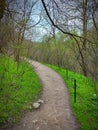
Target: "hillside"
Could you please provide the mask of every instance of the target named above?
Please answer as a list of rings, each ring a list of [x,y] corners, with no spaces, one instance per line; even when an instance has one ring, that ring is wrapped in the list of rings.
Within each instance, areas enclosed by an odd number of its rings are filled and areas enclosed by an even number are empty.
[[[66,71],[66,70],[49,64],[47,65],[50,67],[60,74],[63,78],[68,87],[68,88],[70,95],[71,101],[71,105],[78,121],[79,121],[81,125],[81,129],[84,130],[98,130],[98,96],[97,98],[98,92],[98,82],[95,83],[91,78],[88,78],[84,76],[74,72],[68,70],[67,74]],[[76,98],[76,104],[74,101],[74,80],[76,80],[77,87]]]
[[[41,85],[39,81],[38,77],[32,68],[27,62],[23,61],[19,62],[21,63],[13,62],[15,61],[11,58],[10,58],[7,56],[0,55],[0,126],[3,125],[3,126],[10,125],[14,123],[15,123],[20,120],[20,118],[26,110],[27,111],[33,109],[32,105],[35,100],[36,99],[37,99],[42,89]]]

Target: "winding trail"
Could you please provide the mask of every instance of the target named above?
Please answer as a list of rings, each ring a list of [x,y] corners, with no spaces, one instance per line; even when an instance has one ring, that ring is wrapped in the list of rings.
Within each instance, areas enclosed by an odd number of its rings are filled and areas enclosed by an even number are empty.
[[[32,112],[27,113],[24,118],[20,121],[19,125],[12,126],[14,127],[7,130],[80,130],[79,127],[79,126],[76,121],[74,116],[70,107],[69,100],[69,96],[67,88],[64,83],[64,82],[62,79],[56,72],[49,68],[44,65],[41,64],[37,62],[31,61],[28,62],[32,65],[39,76],[40,79],[43,85],[43,92],[41,98],[41,99],[45,101],[45,103],[41,105],[41,106],[39,109],[35,110]]]

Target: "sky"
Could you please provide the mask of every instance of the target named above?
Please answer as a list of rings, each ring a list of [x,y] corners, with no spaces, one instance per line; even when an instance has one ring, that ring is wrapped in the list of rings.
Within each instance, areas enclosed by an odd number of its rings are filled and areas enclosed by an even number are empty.
[[[45,19],[44,20],[43,16],[45,12],[43,12],[42,5],[41,1],[39,0],[38,1],[34,7],[33,8],[31,17],[31,21],[32,21],[35,23],[33,24],[38,23],[35,27],[30,29],[27,33],[30,32],[29,34],[26,34],[26,37],[31,39],[33,41],[37,41],[35,42],[39,41],[38,42],[42,39],[42,37],[49,32],[47,31],[50,31],[49,26]],[[38,24],[39,19],[40,21]]]

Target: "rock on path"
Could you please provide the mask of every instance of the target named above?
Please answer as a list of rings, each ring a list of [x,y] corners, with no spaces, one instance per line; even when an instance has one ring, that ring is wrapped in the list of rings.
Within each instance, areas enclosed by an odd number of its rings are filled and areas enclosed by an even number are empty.
[[[64,83],[64,82],[60,76],[55,72],[51,69],[37,62],[31,61],[28,62],[32,65],[39,76],[40,79],[43,85],[43,91],[41,99],[44,101],[44,105],[43,103],[40,108],[32,112],[27,113],[23,119],[22,119],[18,125],[15,125],[11,128],[6,130],[79,130],[79,127],[71,110],[69,102],[69,96],[67,88]]]

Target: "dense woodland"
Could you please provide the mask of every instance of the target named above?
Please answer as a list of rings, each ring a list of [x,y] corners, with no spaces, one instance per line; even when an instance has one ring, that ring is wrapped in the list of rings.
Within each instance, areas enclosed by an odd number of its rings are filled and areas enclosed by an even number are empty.
[[[30,1],[26,0],[22,0],[20,3],[19,0],[13,1],[15,0],[2,0],[0,3],[0,52],[4,54],[8,54],[10,56],[14,56],[15,60],[19,62],[19,58],[21,55],[28,56],[33,59],[54,64],[77,72],[82,73],[87,76],[92,76],[96,81],[98,78],[97,76],[98,72],[98,68],[97,70],[98,62],[98,53],[97,55],[98,49],[98,5],[97,0],[91,1],[93,0],[85,0],[81,1],[77,0],[68,2],[51,0],[49,5],[47,1],[41,0],[43,1],[34,0]],[[39,35],[37,30],[38,26],[41,26],[44,30],[46,27],[47,34],[44,34],[41,38],[40,36],[40,41],[35,42],[35,36],[37,39]],[[38,15],[38,20],[34,19],[35,15]],[[39,8],[39,11],[35,10],[36,6],[40,7]]]
[[[88,77],[92,78],[94,83],[95,83],[94,87],[94,91],[97,96],[98,94],[98,88],[96,88],[96,82],[98,82],[98,0],[61,0],[20,0],[0,0],[0,55],[4,55],[15,58],[14,59],[19,65],[22,57],[26,57],[43,63],[47,63],[52,64],[65,69],[73,71]]]

